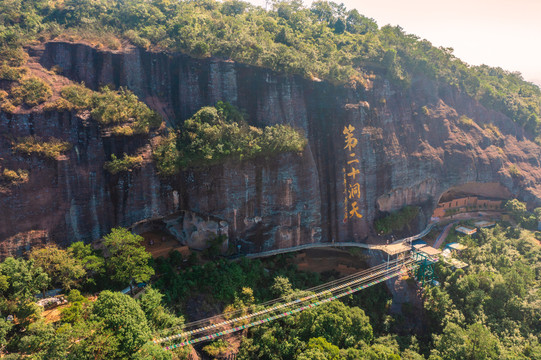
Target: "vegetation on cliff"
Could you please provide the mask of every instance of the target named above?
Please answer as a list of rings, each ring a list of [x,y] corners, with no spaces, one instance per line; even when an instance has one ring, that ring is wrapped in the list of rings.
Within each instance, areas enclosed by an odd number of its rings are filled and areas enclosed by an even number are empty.
[[[411,223],[417,216],[419,212],[420,208],[416,206],[406,206],[406,207],[391,213],[374,221],[374,227],[378,234],[389,234],[395,232],[401,231],[407,225]]]
[[[219,102],[213,107],[205,107],[200,110],[184,123],[177,135],[171,133],[159,143],[154,152],[159,172],[163,175],[170,175],[176,173],[180,168],[206,166],[222,162],[226,159],[233,159],[240,160],[253,158],[257,156],[268,156],[288,152],[301,152],[307,144],[307,140],[300,132],[287,125],[280,125],[268,126],[262,129],[248,125],[244,118],[244,114],[229,103]]]
[[[31,136],[19,139],[15,142],[14,142],[12,147],[14,151],[21,152],[29,155],[34,154],[48,158],[52,159],[56,159],[63,153],[71,149],[71,144],[67,142],[54,138],[52,138],[45,140],[35,136]]]
[[[477,99],[486,106],[504,113],[532,133],[539,132],[541,90],[536,86],[523,80],[520,74],[486,66],[470,66],[454,56],[451,48],[435,48],[430,42],[406,33],[399,27],[384,26],[380,29],[374,21],[362,15],[356,10],[347,10],[343,5],[325,1],[316,1],[307,9],[298,1],[275,1],[269,11],[238,0],[220,2],[212,0],[192,1],[93,1],[89,0],[49,1],[32,0],[5,2],[0,5],[3,16],[0,31],[1,59],[10,66],[22,66],[25,56],[20,47],[30,39],[90,40],[93,44],[101,38],[103,44],[117,48],[121,46],[119,39],[125,39],[140,47],[179,51],[198,57],[216,56],[312,78],[319,78],[342,84],[366,85],[371,71],[381,73],[406,87],[417,75],[429,77],[443,84],[455,87]]]
[[[136,168],[141,167],[143,160],[142,156],[130,156],[124,153],[122,158],[119,158],[114,154],[111,155],[111,160],[106,162],[103,167],[112,174],[116,174],[122,172],[131,171]]]

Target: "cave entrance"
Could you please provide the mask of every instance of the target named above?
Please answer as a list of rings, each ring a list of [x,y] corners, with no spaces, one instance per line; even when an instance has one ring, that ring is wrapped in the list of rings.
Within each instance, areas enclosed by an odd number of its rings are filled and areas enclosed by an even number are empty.
[[[456,215],[478,212],[480,217],[487,213],[500,213],[505,201],[513,197],[510,191],[505,187],[498,183],[469,183],[453,187],[442,193],[435,209],[432,215],[433,218],[443,219],[444,218],[452,218]]]

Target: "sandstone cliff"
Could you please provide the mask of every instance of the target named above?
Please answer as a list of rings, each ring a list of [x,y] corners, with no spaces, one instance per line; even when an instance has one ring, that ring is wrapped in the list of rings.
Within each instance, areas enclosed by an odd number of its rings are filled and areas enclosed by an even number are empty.
[[[157,219],[184,210],[225,221],[231,239],[237,239],[249,251],[294,246],[302,243],[336,241],[371,241],[372,224],[379,211],[392,211],[410,203],[423,207],[417,226],[423,227],[442,194],[450,188],[467,184],[472,189],[481,187],[469,183],[496,183],[493,193],[507,191],[533,205],[541,199],[540,149],[509,119],[500,113],[488,110],[453,88],[440,86],[423,78],[414,79],[411,88],[406,90],[393,86],[381,74],[365,88],[350,89],[217,59],[194,59],[183,55],[147,52],[137,49],[116,52],[100,51],[82,44],[52,42],[32,52],[47,69],[58,65],[66,77],[95,89],[104,84],[127,87],[165,117],[170,126],[175,126],[204,106],[226,101],[246,110],[251,124],[259,126],[283,123],[303,129],[310,142],[303,154],[285,154],[272,159],[227,163],[203,170],[183,172],[172,178],[159,178],[151,159],[152,135],[129,138],[105,136],[93,120],[68,113],[43,113],[0,114],[0,154],[4,167],[28,169],[30,175],[27,183],[11,187],[0,195],[0,244],[3,256],[42,241],[53,241],[64,244],[77,240],[91,241],[106,233],[115,225],[129,226],[147,218]],[[73,144],[72,150],[58,162],[15,154],[11,151],[10,138],[33,134],[60,138]],[[103,170],[103,165],[111,153],[142,153],[146,161],[143,167],[132,172],[112,175]],[[360,189],[359,212],[364,218],[344,220],[346,207],[344,177],[352,165],[359,170],[355,180]],[[358,145],[350,151],[345,148],[344,127],[351,125]],[[521,174],[511,175],[508,170],[513,163]],[[473,119],[473,123],[460,120],[461,115]]]

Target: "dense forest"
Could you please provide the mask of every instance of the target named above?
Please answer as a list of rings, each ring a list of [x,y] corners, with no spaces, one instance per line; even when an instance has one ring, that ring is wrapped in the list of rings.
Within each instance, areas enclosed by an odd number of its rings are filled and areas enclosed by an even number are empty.
[[[334,2],[316,1],[308,9],[299,1],[273,1],[269,11],[238,0],[221,2],[210,0],[182,1],[156,0],[127,0],[123,1],[87,0],[48,1],[42,0],[13,0],[0,3],[0,56],[5,66],[0,73],[10,75],[13,71],[9,67],[23,66],[25,55],[21,47],[32,42],[53,40],[84,41],[98,47],[120,49],[127,41],[137,46],[158,51],[182,52],[198,58],[214,56],[268,68],[278,71],[355,87],[366,86],[375,73],[383,75],[406,88],[419,76],[433,79],[442,85],[453,86],[477,99],[487,107],[503,112],[534,135],[539,133],[541,91],[536,85],[524,81],[520,74],[486,66],[470,66],[454,56],[452,48],[436,48],[427,41],[406,33],[400,27],[384,26],[379,28],[375,21]]]
[[[263,260],[233,259],[220,255],[221,237],[211,240],[209,249],[184,257],[178,252],[154,259],[142,244],[143,238],[123,228],[115,228],[95,245],[76,242],[65,248],[49,245],[30,249],[23,257],[9,257],[0,262],[0,357],[4,359],[187,359],[195,349],[208,358],[219,358],[234,351],[237,359],[359,359],[386,360],[541,359],[541,233],[537,231],[541,208],[529,213],[525,204],[513,199],[504,208],[513,218],[470,237],[453,234],[454,238],[468,247],[458,257],[470,266],[458,271],[441,262],[435,270],[439,284],[420,288],[412,277],[403,280],[418,290],[423,306],[421,315],[413,312],[411,304],[403,304],[400,314],[390,314],[392,299],[384,283],[282,320],[246,330],[234,345],[229,338],[166,352],[151,339],[176,333],[186,321],[198,320],[193,313],[193,302],[212,315],[235,309],[239,311],[278,297],[294,298],[309,288],[337,278],[335,273],[300,272],[285,254]],[[51,85],[27,68],[28,46],[56,40],[88,43],[96,48],[119,50],[132,45],[151,51],[184,53],[197,58],[218,57],[350,88],[367,89],[376,77],[387,79],[406,92],[413,82],[427,78],[444,87],[454,87],[492,109],[505,113],[541,145],[541,90],[515,73],[486,66],[470,66],[454,56],[451,48],[438,48],[398,27],[378,26],[375,21],[333,2],[315,1],[308,9],[299,1],[273,1],[268,10],[240,1],[192,0],[8,0],[0,2],[0,110],[8,114],[41,106],[44,112],[76,112],[96,121],[104,134],[123,137],[160,132],[152,153],[160,176],[170,176],[187,167],[209,166],[230,159],[239,160],[285,152],[301,152],[308,142],[300,130],[284,125],[261,128],[251,127],[244,111],[222,101],[199,110],[177,129],[164,129],[162,118],[128,89],[105,87],[94,91],[81,84],[64,84],[53,102]],[[73,145],[56,138],[44,139],[39,134],[10,140],[13,152],[56,160]],[[403,229],[418,215],[418,207],[407,207],[376,222],[376,231],[387,234]],[[140,154],[113,154],[103,167],[110,175],[133,170],[144,162]],[[28,180],[28,171],[3,168],[0,184],[18,185]],[[59,290],[64,296],[41,302],[51,290]],[[50,74],[60,74],[63,69],[52,67]],[[474,120],[461,117],[463,123]]]
[[[224,311],[240,310],[277,297],[293,298],[305,293],[303,289],[334,279],[334,273],[320,274],[300,271],[283,255],[267,259],[231,261],[220,255],[219,247],[223,239],[217,238],[209,249],[185,258],[176,250],[167,258],[152,259],[142,244],[142,237],[117,227],[96,247],[78,242],[64,250],[52,245],[34,249],[24,258],[7,258],[0,265],[0,352],[8,359],[185,359],[192,350],[188,347],[167,351],[152,343],[152,338],[171,335],[183,325],[190,303],[197,302],[197,307],[215,314]],[[514,224],[502,222],[492,229],[484,229],[474,237],[460,236],[456,239],[468,247],[459,257],[470,266],[461,270],[454,270],[443,262],[437,264],[438,286],[428,285],[421,291],[424,309],[421,315],[421,326],[411,328],[408,323],[419,317],[406,302],[400,314],[389,315],[389,307],[392,301],[383,283],[347,297],[244,332],[240,344],[236,345],[237,359],[369,359],[378,360],[541,359],[541,258],[540,233],[524,229],[520,224],[540,215],[527,212],[523,203],[513,200],[507,204]],[[35,296],[55,288],[62,289],[67,301],[55,317],[44,316],[43,306],[37,306]],[[211,358],[217,358],[231,351],[232,344],[225,340],[217,340],[198,349]],[[135,299],[117,290],[131,283],[136,284],[146,282],[146,289]],[[415,281],[411,278],[406,282],[415,287]]]

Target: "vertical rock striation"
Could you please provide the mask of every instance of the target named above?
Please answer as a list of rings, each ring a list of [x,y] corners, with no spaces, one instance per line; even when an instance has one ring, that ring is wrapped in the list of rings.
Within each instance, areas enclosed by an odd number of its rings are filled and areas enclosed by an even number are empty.
[[[245,110],[252,125],[290,124],[304,131],[310,143],[301,155],[284,154],[271,159],[226,163],[203,170],[183,172],[173,178],[159,179],[152,163],[148,138],[103,137],[95,123],[68,113],[17,115],[0,114],[0,130],[12,137],[34,134],[59,137],[75,145],[65,159],[56,161],[12,155],[6,136],[0,142],[0,156],[4,158],[5,167],[30,169],[30,181],[0,195],[0,237],[4,255],[30,243],[28,232],[37,231],[36,241],[49,240],[62,243],[95,239],[117,225],[127,226],[144,219],[165,216],[182,209],[222,219],[228,223],[229,234],[254,251],[322,241],[369,241],[373,221],[380,211],[393,211],[411,203],[423,207],[417,226],[424,226],[439,198],[448,188],[470,183],[500,183],[516,196],[533,204],[541,199],[539,156],[541,152],[512,121],[500,113],[488,110],[455,89],[438,85],[424,78],[415,78],[410,89],[397,88],[380,76],[366,88],[351,89],[218,59],[196,59],[180,54],[153,53],[134,48],[116,52],[100,51],[83,44],[49,42],[40,58],[44,67],[61,66],[64,76],[95,89],[107,84],[127,87],[166,118],[168,124],[175,127],[204,106],[227,101]],[[355,179],[360,185],[359,211],[364,218],[344,221],[345,205],[344,171],[352,159],[360,172]],[[145,148],[145,166],[132,172],[113,176],[102,170],[111,153],[131,152]],[[355,127],[353,134],[358,141],[353,157],[344,147],[344,126]],[[520,176],[511,176],[508,170],[512,163],[521,171]],[[462,114],[476,121],[469,125],[459,120]],[[499,134],[486,128],[490,123],[499,128]]]

